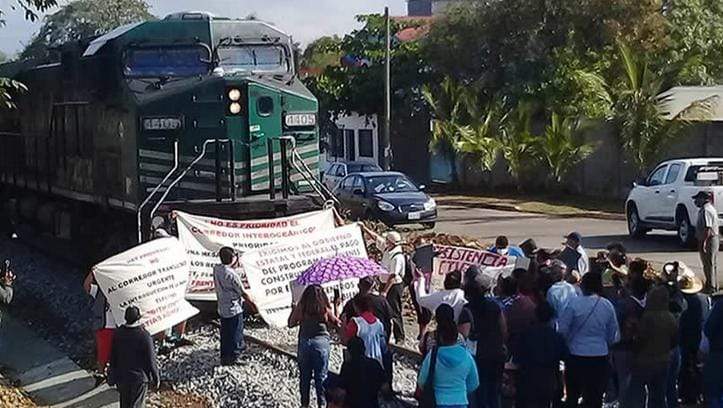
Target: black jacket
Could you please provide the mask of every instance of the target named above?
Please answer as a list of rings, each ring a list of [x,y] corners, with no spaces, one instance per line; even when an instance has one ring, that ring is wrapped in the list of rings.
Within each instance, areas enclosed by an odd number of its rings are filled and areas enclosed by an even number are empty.
[[[108,381],[110,385],[121,384],[130,384],[149,383],[155,386],[159,381],[159,375],[153,342],[149,333],[143,327],[132,327],[122,326],[115,330],[113,338]]]

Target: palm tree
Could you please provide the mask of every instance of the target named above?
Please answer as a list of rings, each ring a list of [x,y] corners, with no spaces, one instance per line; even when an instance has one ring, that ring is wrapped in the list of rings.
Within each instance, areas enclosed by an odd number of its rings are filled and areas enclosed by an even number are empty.
[[[437,90],[433,90],[427,83],[422,87],[422,93],[423,97],[429,106],[433,116],[432,123],[432,137],[430,143],[430,149],[435,149],[451,160],[452,176],[453,182],[458,182],[458,175],[456,163],[456,146],[458,139],[458,131],[461,119],[465,88],[449,77],[445,77]]]
[[[433,116],[432,137],[432,145],[435,146],[442,144],[454,145],[456,140],[457,132],[457,127],[464,107],[463,105],[465,88],[449,77],[445,77],[441,83],[438,90],[434,90],[428,84],[424,84],[422,90],[422,94],[430,109]]]
[[[662,107],[668,100],[664,93],[672,84],[679,71],[679,66],[668,66],[659,72],[652,70],[646,55],[636,55],[625,43],[619,42],[618,48],[624,71],[623,88],[617,96],[614,115],[620,130],[619,134],[621,143],[625,151],[629,154],[641,175],[656,163],[671,141],[681,136],[692,120],[706,120],[709,116],[714,99],[710,98],[694,102],[669,119]]]
[[[538,145],[539,155],[549,170],[549,180],[557,183],[561,183],[564,177],[576,164],[585,159],[595,150],[595,143],[585,143],[576,135],[580,129],[580,123],[578,119],[570,117],[563,117],[554,112],[550,116],[550,123],[546,126],[545,131]]]
[[[528,102],[520,101],[517,106],[508,119],[500,136],[500,149],[504,158],[507,162],[509,174],[513,177],[517,185],[517,190],[522,190],[521,176],[525,168],[530,167],[538,158],[538,147],[540,139],[531,132],[531,123],[533,108],[532,104]]]

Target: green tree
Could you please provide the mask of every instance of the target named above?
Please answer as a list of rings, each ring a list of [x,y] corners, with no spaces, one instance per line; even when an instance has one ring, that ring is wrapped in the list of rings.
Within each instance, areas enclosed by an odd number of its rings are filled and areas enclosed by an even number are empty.
[[[42,25],[39,31],[21,53],[20,58],[44,58],[48,56],[51,48],[59,46],[67,42],[100,35],[120,26],[136,22],[156,18],[149,12],[150,6],[143,0],[107,0],[103,1],[89,0],[76,0],[64,6],[58,11],[45,17]]]
[[[11,6],[11,10],[20,9],[24,12],[26,19],[34,21],[38,18],[38,12],[43,12],[53,7],[57,4],[57,0],[18,0],[16,4]],[[0,77],[0,108],[14,108],[13,95],[28,90],[23,84],[10,78]],[[3,18],[6,12],[0,8],[0,26],[4,26],[5,22]]]
[[[563,117],[553,111],[550,117],[550,122],[546,127],[543,135],[538,145],[538,153],[540,157],[544,162],[549,171],[549,178],[551,182],[561,183],[563,179],[574,166],[592,154],[595,148],[594,143],[585,143],[579,136],[580,122],[577,118],[567,117]]]
[[[523,189],[522,179],[526,170],[533,166],[539,159],[538,153],[539,149],[540,138],[533,134],[531,127],[532,118],[535,107],[531,102],[525,101],[519,102],[506,121],[506,125],[501,133],[500,144],[500,150],[507,163],[508,171],[515,181],[519,191]]]
[[[667,0],[664,5],[665,15],[669,21],[671,45],[664,55],[665,60],[677,64],[684,63],[678,78],[681,83],[694,85],[703,84],[712,85],[718,83],[723,77],[723,21],[723,2],[716,0]]]
[[[327,66],[322,74],[305,79],[305,83],[320,101],[322,111],[340,113],[356,112],[363,114],[381,114],[384,101],[385,18],[381,15],[373,14],[357,16],[357,20],[363,24],[362,28],[353,31],[343,37],[338,45],[339,55],[356,57],[367,62],[358,66],[335,65]],[[401,42],[394,40],[392,48],[391,62],[392,115],[414,115],[426,108],[421,93],[422,84],[431,82],[429,73],[421,54],[421,47],[418,41]],[[395,35],[404,28],[421,26],[421,21],[391,21],[391,34]]]
[[[317,75],[322,74],[327,67],[332,66],[338,66],[341,56],[341,38],[335,35],[321,37],[313,41],[305,48],[300,60],[301,71],[307,75]]]
[[[671,118],[667,118],[665,113],[661,108],[665,98],[660,96],[671,87],[679,73],[679,66],[670,65],[659,71],[652,69],[647,54],[633,52],[627,45],[621,42],[618,47],[625,75],[621,80],[624,86],[618,93],[614,116],[619,127],[619,136],[624,149],[632,159],[640,175],[644,175],[660,158],[661,154],[670,143],[682,135],[692,120],[706,119],[710,116],[711,104],[717,102],[712,99],[695,101]]]
[[[26,20],[34,21],[38,19],[38,13],[46,11],[57,5],[57,0],[18,0],[14,3],[11,3],[10,8],[13,10],[20,10],[24,13]],[[1,18],[6,14],[4,10],[0,9],[0,24],[4,25],[5,20]]]

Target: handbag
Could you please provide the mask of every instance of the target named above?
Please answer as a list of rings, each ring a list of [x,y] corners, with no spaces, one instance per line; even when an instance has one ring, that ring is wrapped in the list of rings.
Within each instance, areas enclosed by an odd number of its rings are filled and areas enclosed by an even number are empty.
[[[437,408],[436,398],[434,390],[434,379],[436,364],[438,347],[435,345],[432,350],[430,358],[430,363],[429,374],[427,380],[424,385],[423,389],[421,390],[421,394],[418,398],[420,408]]]

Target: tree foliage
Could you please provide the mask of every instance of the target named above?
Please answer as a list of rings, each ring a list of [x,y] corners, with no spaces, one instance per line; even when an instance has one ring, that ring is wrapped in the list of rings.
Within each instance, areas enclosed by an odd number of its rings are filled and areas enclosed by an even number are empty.
[[[38,12],[44,12],[57,5],[57,0],[17,0],[17,2],[9,6],[14,10],[19,9],[23,11],[26,19],[34,21],[38,18]],[[0,109],[12,109],[16,107],[13,101],[13,94],[15,94],[27,91],[27,87],[23,84],[10,78],[0,77]],[[0,8],[0,26],[4,26],[5,22],[3,17],[6,12]],[[6,56],[4,54],[1,62],[4,62]]]
[[[17,0],[14,2],[9,2],[9,7],[13,10],[21,10],[27,20],[34,21],[38,19],[38,13],[46,11],[57,5],[58,1],[56,0]],[[2,18],[6,12],[0,8],[0,24],[4,24],[4,20]]]
[[[680,65],[669,65],[663,69],[657,71],[650,65],[650,57],[646,54],[634,51],[622,41],[618,46],[624,74],[623,87],[619,90],[615,108],[615,117],[620,130],[619,136],[623,147],[632,159],[641,176],[654,165],[670,142],[680,136],[690,123],[688,118],[705,119],[710,113],[712,100],[695,101],[671,118],[666,118],[662,107],[665,97],[660,95],[669,88],[669,84],[677,77]]]
[[[361,114],[381,114],[384,101],[384,70],[386,25],[383,15],[373,14],[357,16],[358,21],[363,24],[362,28],[353,31],[338,42],[332,40],[324,48],[324,52],[333,52],[341,56],[346,55],[366,59],[369,63],[362,66],[348,66],[339,64],[327,66],[322,74],[307,78],[305,82],[320,101],[323,110],[338,113],[357,112]],[[430,82],[426,63],[421,56],[421,44],[417,41],[404,42],[394,41],[391,52],[392,104],[395,114],[413,115],[425,109],[421,92],[422,84]],[[403,28],[420,26],[419,22],[409,21],[399,22],[391,20],[391,32],[394,37]]]
[[[145,0],[107,0],[103,1],[89,0],[76,0],[66,5],[56,12],[45,17],[39,31],[21,53],[21,58],[43,58],[47,56],[50,48],[57,47],[66,42],[101,35],[117,27],[136,22],[155,18],[149,11],[150,7]]]
[[[550,180],[560,184],[563,180],[573,167],[591,155],[596,147],[594,143],[586,143],[579,137],[580,127],[580,122],[577,118],[569,117],[565,117],[553,112],[550,117],[550,122],[546,127],[539,144],[539,151],[540,157],[544,162],[549,172]]]
[[[684,63],[679,75],[679,83],[696,85],[700,84],[712,85],[723,79],[723,23],[723,2],[716,0],[667,0],[665,6],[665,14],[670,24],[670,34],[671,46],[664,55],[665,59],[675,64]]]
[[[332,66],[338,66],[341,56],[341,38],[335,35],[321,37],[310,43],[304,50],[301,56],[300,63],[302,70],[307,72],[311,75],[323,73],[326,68]]]

